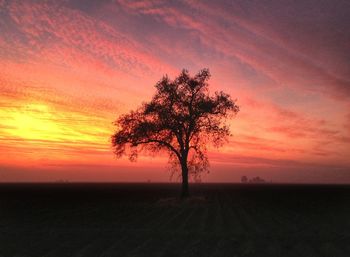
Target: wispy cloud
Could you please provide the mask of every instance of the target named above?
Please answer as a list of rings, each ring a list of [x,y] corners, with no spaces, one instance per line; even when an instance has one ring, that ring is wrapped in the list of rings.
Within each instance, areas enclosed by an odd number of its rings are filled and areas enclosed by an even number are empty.
[[[118,114],[133,108],[151,97],[156,81],[167,73],[172,77],[182,68],[188,68],[192,73],[203,67],[209,67],[212,73],[212,90],[222,89],[238,99],[241,110],[236,119],[230,122],[234,136],[228,145],[223,148],[221,157],[230,159],[227,155],[245,156],[247,162],[255,163],[262,171],[270,159],[284,167],[291,165],[301,169],[308,169],[307,165],[293,165],[297,163],[315,163],[313,167],[337,163],[350,166],[348,161],[350,130],[349,103],[350,93],[349,34],[349,4],[345,1],[334,4],[330,1],[282,3],[278,1],[263,2],[237,1],[130,1],[126,0],[79,3],[75,1],[56,2],[0,1],[0,119],[0,164],[15,162],[42,164],[55,163],[88,165],[92,166],[115,162],[108,139],[114,128],[112,122]],[[233,165],[239,158],[231,158]],[[211,156],[217,150],[210,149]],[[154,161],[164,162],[163,158]]]

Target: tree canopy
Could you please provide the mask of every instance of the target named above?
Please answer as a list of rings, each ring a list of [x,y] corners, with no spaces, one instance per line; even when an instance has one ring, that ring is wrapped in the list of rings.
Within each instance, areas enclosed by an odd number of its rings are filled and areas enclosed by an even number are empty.
[[[112,136],[112,145],[117,158],[127,154],[130,160],[136,160],[139,151],[148,151],[154,153],[165,151],[169,153],[170,159],[174,166],[181,168],[183,185],[182,196],[188,196],[188,175],[198,176],[202,172],[208,170],[207,147],[210,142],[217,146],[222,145],[230,134],[229,126],[224,122],[230,117],[238,112],[239,108],[229,95],[221,91],[210,95],[208,81],[210,77],[209,69],[202,69],[195,76],[191,77],[188,71],[184,69],[173,81],[166,75],[155,85],[156,91],[151,101],[143,103],[139,108],[121,116],[114,122],[118,129]]]

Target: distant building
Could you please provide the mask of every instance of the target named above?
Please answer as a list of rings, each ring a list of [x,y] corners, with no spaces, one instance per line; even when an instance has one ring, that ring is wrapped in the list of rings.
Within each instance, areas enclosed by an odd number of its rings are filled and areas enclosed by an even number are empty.
[[[241,182],[244,183],[266,183],[266,181],[258,176],[256,177],[254,177],[250,179],[249,180],[247,176],[242,176],[241,178]]]
[[[249,180],[249,183],[265,183],[265,180],[261,178],[258,176],[256,177],[255,177]]]
[[[246,176],[242,176],[241,179],[242,184],[243,183],[247,183],[248,182],[248,178]]]

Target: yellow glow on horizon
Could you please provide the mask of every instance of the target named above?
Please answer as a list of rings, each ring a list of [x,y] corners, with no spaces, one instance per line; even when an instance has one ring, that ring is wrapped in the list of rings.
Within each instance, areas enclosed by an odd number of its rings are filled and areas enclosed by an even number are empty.
[[[55,140],[62,132],[58,124],[53,121],[53,115],[50,111],[50,109],[47,105],[39,104],[29,104],[25,106],[25,107],[10,113],[9,114],[9,119],[5,120],[5,124],[11,128],[8,132],[13,136],[25,139],[31,140],[36,139]]]
[[[80,143],[89,144],[94,144],[99,145],[108,140],[107,136],[110,132],[109,128],[97,123],[100,121],[83,114],[65,110],[59,110],[53,106],[43,103],[29,103],[21,106],[11,107],[4,107],[0,109],[0,116],[3,117],[1,130],[2,138],[11,138],[24,140],[33,144],[42,144],[42,142],[46,142],[70,144]]]

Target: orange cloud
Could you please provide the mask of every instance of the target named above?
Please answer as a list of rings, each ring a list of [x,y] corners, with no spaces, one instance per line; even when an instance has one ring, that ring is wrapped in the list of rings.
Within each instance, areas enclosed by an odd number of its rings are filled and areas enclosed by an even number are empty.
[[[55,170],[55,179],[61,175],[74,177],[69,170],[90,171],[84,174],[92,180],[102,179],[99,170],[108,169],[106,178],[119,179],[109,173],[117,166],[121,181],[128,177],[120,169],[131,169],[138,167],[137,176],[129,175],[134,179],[148,177],[139,173],[143,165],[147,167],[166,166],[166,155],[152,159],[146,155],[136,164],[130,164],[123,160],[115,161],[110,146],[109,138],[114,129],[112,122],[119,114],[134,108],[151,97],[156,81],[167,72],[171,77],[184,67],[193,72],[208,66],[213,74],[211,82],[212,90],[225,90],[238,100],[241,110],[236,119],[230,122],[234,138],[216,155],[217,149],[210,149],[213,170],[226,169],[228,173],[221,177],[210,176],[211,181],[230,178],[234,180],[238,178],[236,172],[229,173],[229,165],[253,172],[267,172],[267,167],[308,170],[310,166],[303,164],[311,163],[317,178],[317,168],[334,166],[337,162],[343,170],[350,165],[347,156],[349,152],[349,106],[347,102],[350,96],[348,54],[346,41],[347,31],[342,24],[344,8],[334,7],[333,14],[326,13],[321,3],[315,10],[306,9],[302,2],[285,8],[277,3],[257,3],[245,2],[237,3],[184,1],[178,2],[150,1],[123,1],[108,3],[95,3],[92,9],[89,2],[82,6],[68,2],[43,2],[0,1],[4,15],[0,17],[2,32],[0,36],[0,111],[0,165],[17,174],[12,179],[31,178],[20,172],[21,168],[33,172],[33,179],[50,179],[49,175],[41,175],[28,166],[32,165],[44,172]],[[11,173],[7,172],[6,178],[11,179]],[[147,168],[149,174],[156,175]],[[342,33],[336,32],[335,27]]]

